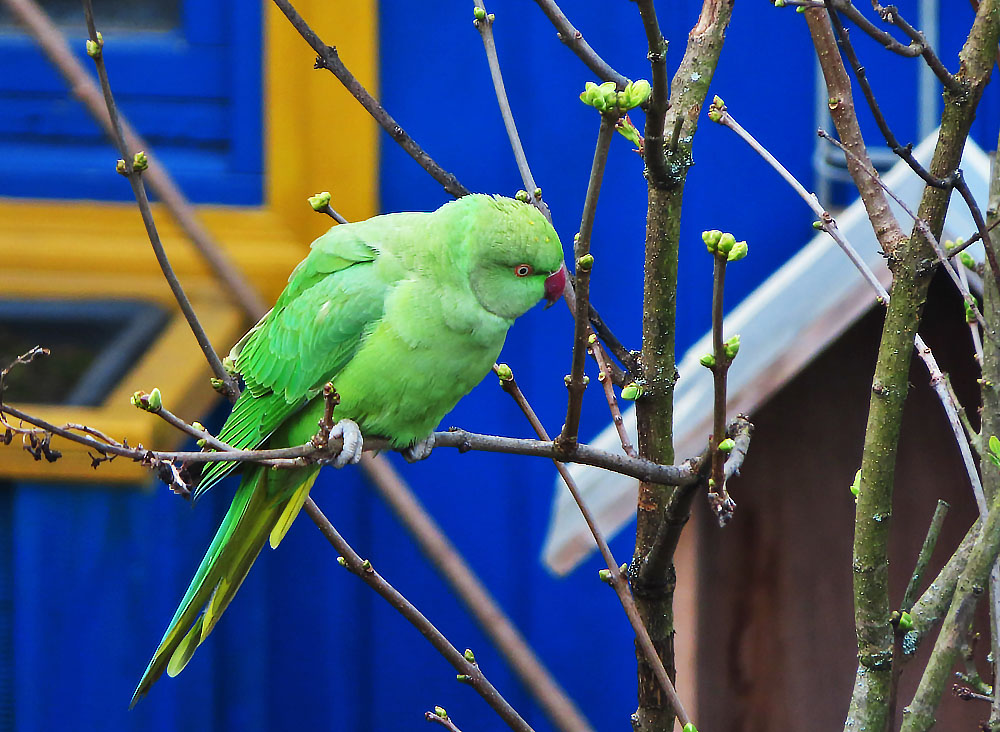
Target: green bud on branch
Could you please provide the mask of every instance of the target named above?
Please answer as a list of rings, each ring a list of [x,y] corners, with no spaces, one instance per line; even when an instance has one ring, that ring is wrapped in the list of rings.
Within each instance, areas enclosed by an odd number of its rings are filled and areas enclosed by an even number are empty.
[[[464,674],[456,674],[456,680],[460,683],[464,683],[468,684],[471,683],[471,676]]]
[[[727,358],[731,360],[735,358],[739,351],[740,347],[740,337],[738,333],[729,339],[724,344],[724,351]]]
[[[850,491],[856,500],[860,493],[861,481],[861,470],[859,469],[856,473],[853,483],[850,487]]]
[[[475,6],[474,9],[474,15],[475,19],[481,21],[486,19],[487,14],[485,9]]]
[[[897,627],[899,630],[905,633],[913,629],[914,622],[912,617],[909,612],[902,612],[899,617]]]
[[[463,654],[466,660],[470,663],[475,664],[476,662],[475,656],[472,650],[467,648]]]
[[[699,732],[694,724],[690,722],[685,724],[681,732]]]
[[[715,358],[713,354],[709,353],[702,356],[699,360],[700,364],[705,367],[710,369],[714,367],[716,362]]]
[[[607,584],[612,584],[613,580],[611,572],[609,569],[601,569],[598,574],[601,581]]]
[[[589,271],[592,269],[594,262],[594,256],[588,253],[578,259],[576,265],[578,270],[583,271]]]
[[[976,265],[975,261],[971,254],[967,251],[963,251],[959,253],[959,258],[963,266],[964,266],[968,269],[975,269]]]
[[[628,401],[635,401],[641,397],[644,393],[643,387],[638,383],[633,381],[624,387],[621,392],[621,398]]]
[[[154,387],[149,394],[147,398],[148,409],[151,411],[158,411],[162,406],[162,397],[159,389]]]
[[[329,191],[323,191],[307,198],[308,201],[313,210],[317,212],[321,212],[330,204],[332,197]]]
[[[337,562],[339,566],[345,567],[347,566],[347,562],[345,557],[341,556],[337,556]]]
[[[126,166],[124,159],[118,159],[116,163],[116,172],[123,176],[128,176],[129,172]]]
[[[505,382],[513,380],[513,376],[512,369],[505,363],[497,364],[496,370],[496,374],[501,382]]]
[[[746,241],[739,241],[734,244],[727,257],[727,261],[734,262],[742,259],[748,255],[748,246]]]
[[[148,159],[144,151],[137,151],[133,157],[133,171],[140,172],[148,169]]]
[[[448,719],[448,715],[446,711],[443,707],[439,706],[435,706],[434,710],[434,714],[438,717],[444,719]]]
[[[529,203],[530,200],[527,192],[523,190],[518,190],[515,196],[516,200],[520,201],[524,203]]]
[[[727,438],[718,444],[718,450],[724,453],[729,453],[734,449],[735,445],[735,441],[731,438]]]

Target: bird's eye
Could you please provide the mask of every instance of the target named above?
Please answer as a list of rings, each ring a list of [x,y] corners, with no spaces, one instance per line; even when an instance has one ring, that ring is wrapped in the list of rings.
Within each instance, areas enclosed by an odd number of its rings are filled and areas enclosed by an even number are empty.
[[[531,275],[533,272],[533,268],[528,264],[520,264],[515,267],[514,271],[517,277],[525,277]]]

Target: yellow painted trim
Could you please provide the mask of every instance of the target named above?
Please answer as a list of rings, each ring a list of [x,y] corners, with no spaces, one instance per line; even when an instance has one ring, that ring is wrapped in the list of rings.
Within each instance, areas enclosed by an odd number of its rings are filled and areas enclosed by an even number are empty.
[[[210,372],[184,319],[170,297],[162,294],[162,278],[151,276],[130,276],[114,275],[78,277],[68,273],[39,280],[32,271],[3,269],[0,273],[0,289],[6,297],[75,299],[116,298],[147,299],[172,309],[173,315],[163,332],[99,407],[70,407],[54,405],[14,404],[26,412],[60,425],[70,422],[94,426],[119,441],[126,437],[129,444],[166,449],[175,449],[184,437],[157,417],[139,411],[129,403],[129,396],[137,390],[148,391],[155,386],[161,389],[167,407],[189,421],[201,418],[218,398],[208,384]],[[52,445],[64,454],[56,463],[36,462],[16,444],[0,448],[0,477],[15,479],[148,483],[150,478],[148,469],[120,458],[93,470],[85,447],[55,437]],[[210,279],[195,277],[188,284],[188,293],[210,339],[221,347],[234,341],[244,331],[244,320],[237,308],[224,300]],[[59,358],[58,352],[48,358]]]
[[[377,125],[330,72],[313,70],[315,55],[272,2],[265,11],[265,35],[269,62],[264,70],[266,107],[265,122],[267,173],[266,197],[273,209],[281,212],[287,225],[307,242],[329,227],[305,205],[305,197],[326,189],[332,193],[332,205],[349,220],[366,219],[378,213],[377,180],[378,152]],[[372,0],[332,3],[321,0],[302,0],[295,5],[303,17],[325,42],[335,46],[347,66],[371,93],[377,96],[377,4]]]
[[[203,416],[217,398],[208,385],[209,370],[159,271],[134,204],[0,199],[0,297],[49,298],[139,298],[159,303],[175,312],[165,331],[101,406],[92,408],[17,405],[56,424],[75,422],[95,426],[113,437],[161,449],[174,449],[183,438],[159,419],[135,409],[127,400],[134,391],[159,387],[169,408],[190,421]],[[334,206],[350,220],[360,220],[377,214],[377,125],[330,73],[313,71],[313,53],[271,2],[265,2],[264,86],[265,204],[262,208],[198,206],[202,221],[269,303],[278,296],[295,264],[305,255],[308,243],[330,226],[330,220],[309,210],[305,198],[321,189],[331,191]],[[154,215],[163,243],[215,347],[224,354],[246,328],[246,318],[223,294],[196,252],[162,207],[154,206]],[[326,42],[336,45],[343,60],[373,94],[377,94],[377,5],[371,0],[347,3],[299,0],[296,7]],[[94,471],[84,449],[58,439],[53,443],[65,456],[55,463],[36,462],[16,445],[0,448],[0,478],[149,483],[149,470],[118,458]]]

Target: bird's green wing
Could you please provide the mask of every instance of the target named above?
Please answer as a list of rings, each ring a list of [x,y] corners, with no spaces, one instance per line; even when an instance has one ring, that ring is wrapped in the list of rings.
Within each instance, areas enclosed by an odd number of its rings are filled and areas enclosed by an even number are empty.
[[[320,391],[353,356],[365,335],[382,315],[388,282],[383,270],[374,266],[377,255],[376,230],[361,230],[366,237],[359,236],[355,227],[336,227],[315,242],[309,256],[298,265],[274,308],[235,346],[231,355],[247,386],[218,436],[220,440],[237,449],[252,449],[258,446],[280,425]],[[235,462],[207,463],[194,496],[202,494],[235,468]]]

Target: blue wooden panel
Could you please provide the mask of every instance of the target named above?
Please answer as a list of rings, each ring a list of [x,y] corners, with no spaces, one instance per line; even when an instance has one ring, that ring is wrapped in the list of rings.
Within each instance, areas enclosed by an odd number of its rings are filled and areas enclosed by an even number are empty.
[[[202,3],[183,2],[181,28],[171,32],[127,34],[111,30],[106,33],[105,59],[118,104],[137,130],[171,163],[171,172],[191,201],[231,204],[259,204],[263,198],[263,163],[261,121],[261,9],[258,3],[245,4],[227,0]],[[107,163],[120,157],[110,144],[98,144],[105,136],[83,107],[69,95],[64,82],[27,36],[3,33],[0,37],[0,67],[19,71],[0,78],[0,145],[8,148],[0,158],[0,195],[27,197],[56,197],[131,200],[131,189],[107,175]],[[82,38],[72,48],[88,70],[94,65],[84,54]],[[59,188],[46,183],[46,169],[61,171]]]

